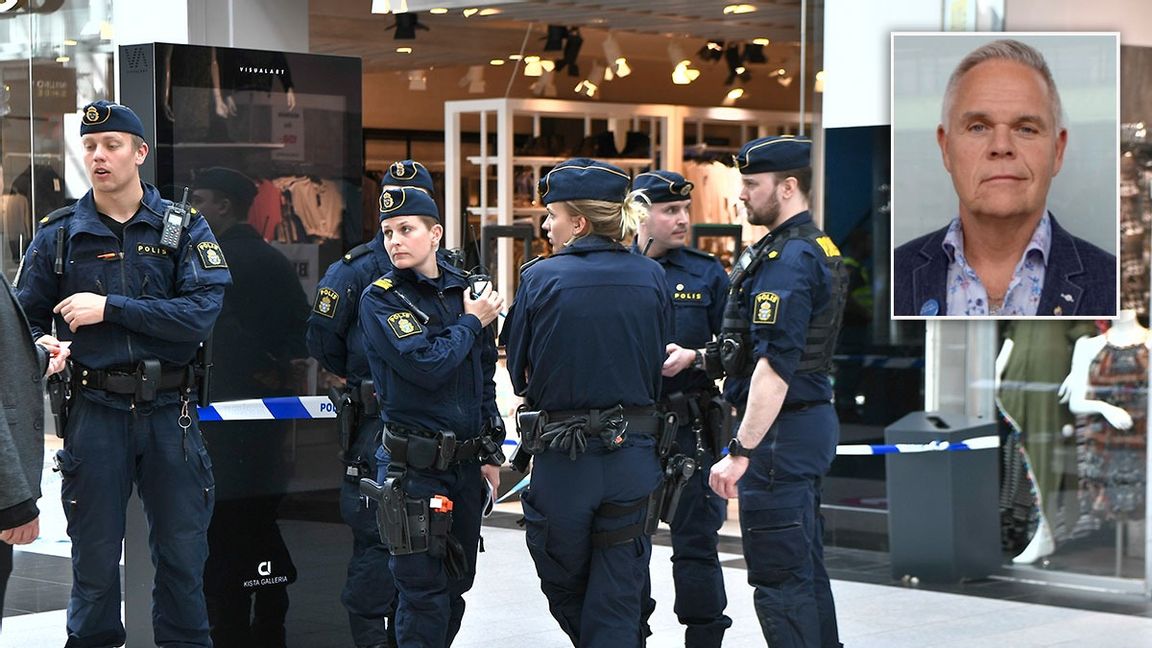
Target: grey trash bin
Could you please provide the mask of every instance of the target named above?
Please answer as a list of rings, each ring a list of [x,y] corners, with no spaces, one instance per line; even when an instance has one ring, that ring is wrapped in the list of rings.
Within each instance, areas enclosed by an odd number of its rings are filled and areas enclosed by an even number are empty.
[[[893,577],[914,576],[925,582],[954,582],[985,577],[997,570],[1001,563],[999,532],[998,490],[999,484],[998,450],[991,449],[890,454],[886,456],[889,540]],[[890,444],[922,444],[936,441],[959,442],[969,438],[997,434],[996,423],[947,412],[912,412],[885,429],[885,443]]]

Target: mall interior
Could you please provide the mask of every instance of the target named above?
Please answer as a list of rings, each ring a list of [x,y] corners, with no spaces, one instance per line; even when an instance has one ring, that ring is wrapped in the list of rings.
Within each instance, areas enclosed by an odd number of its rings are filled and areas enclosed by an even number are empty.
[[[694,182],[691,243],[728,266],[767,230],[747,222],[733,153],[757,136],[796,135],[813,139],[813,216],[851,263],[850,291],[832,373],[842,449],[822,485],[826,552],[846,646],[1073,645],[1152,646],[1152,537],[1149,533],[1148,338],[1121,405],[1131,415],[1122,457],[1094,458],[1091,438],[1100,421],[1071,409],[1063,396],[1077,349],[1111,329],[1111,319],[893,319],[891,253],[903,205],[917,188],[899,178],[901,148],[919,139],[934,152],[940,88],[956,61],[927,48],[908,60],[893,59],[895,32],[1095,32],[1119,44],[1102,60],[1084,63],[1073,49],[1055,63],[1110,79],[1117,94],[1100,105],[1070,90],[1065,109],[1112,157],[1082,161],[1055,181],[1100,172],[1113,191],[1102,197],[1058,196],[1050,208],[1096,212],[1087,227],[1119,253],[1120,309],[1148,328],[1152,264],[1152,18],[1152,4],[1139,0],[1033,0],[669,0],[491,0],[0,0],[0,272],[11,282],[41,218],[89,190],[78,133],[83,105],[102,98],[128,104],[141,116],[152,148],[141,175],[173,200],[199,169],[224,165],[243,170],[259,187],[247,222],[291,262],[296,274],[236,277],[230,290],[290,293],[303,308],[256,315],[215,332],[214,402],[291,397],[318,404],[339,380],[307,355],[303,327],[324,268],[377,232],[380,178],[394,160],[417,159],[432,173],[448,245],[489,272],[508,301],[514,298],[520,264],[549,252],[535,181],[564,158],[592,156],[634,173],[655,168],[675,170]],[[221,581],[266,560],[285,566],[287,646],[352,646],[340,597],[351,540],[336,503],[342,477],[335,423],[317,407],[292,414],[202,422],[218,489],[211,552],[238,558],[209,564]],[[486,548],[457,645],[564,646],[567,640],[552,621],[526,550],[514,493],[483,522]],[[62,643],[72,573],[58,475],[48,458],[61,443],[48,420],[40,539],[17,549],[4,607],[0,647]],[[151,645],[150,564],[143,512],[132,501],[122,566],[128,646]],[[724,645],[764,645],[752,608],[733,500],[720,546],[734,627]],[[681,645],[672,606],[668,530],[654,535],[653,584],[658,609],[650,646]],[[877,455],[880,444],[956,442],[993,437],[983,449]],[[519,403],[505,372],[498,370],[498,404],[510,421]],[[898,78],[910,117],[894,120]],[[500,492],[511,490],[523,476],[505,469]],[[1125,475],[1101,480],[1100,461]],[[1080,147],[1071,131],[1068,157]]]

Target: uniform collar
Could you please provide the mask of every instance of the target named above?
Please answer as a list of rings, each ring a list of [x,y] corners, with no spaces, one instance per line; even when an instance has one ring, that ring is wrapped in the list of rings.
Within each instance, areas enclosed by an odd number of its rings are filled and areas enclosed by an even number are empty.
[[[683,246],[668,250],[663,256],[651,258],[662,265],[670,264],[680,267],[686,267]],[[636,254],[642,254],[638,245],[638,241],[634,240],[630,250]]]
[[[163,213],[167,209],[159,192],[154,186],[141,182],[144,193],[141,202],[141,206],[136,213],[126,224],[130,224],[138,220],[146,222],[158,230],[163,228]],[[99,220],[99,213],[95,205],[93,191],[89,190],[77,202],[75,212],[77,219],[78,230],[102,235],[107,228]]]
[[[447,263],[437,255],[437,264],[440,270],[440,277],[433,279],[425,276],[410,268],[400,269],[395,267],[392,271],[393,277],[407,283],[415,285],[426,285],[438,290],[456,287],[467,287],[468,282],[463,272]]]
[[[606,237],[600,235],[592,234],[577,239],[554,254],[556,255],[567,254],[581,254],[596,251],[629,251],[623,245]]]
[[[805,210],[794,215],[786,220],[770,232],[770,234],[775,235],[789,228],[799,226],[805,224],[812,223],[811,211]]]

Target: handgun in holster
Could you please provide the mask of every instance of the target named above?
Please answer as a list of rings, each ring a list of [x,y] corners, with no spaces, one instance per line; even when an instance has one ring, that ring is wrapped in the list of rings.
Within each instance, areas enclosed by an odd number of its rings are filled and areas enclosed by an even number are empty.
[[[342,452],[346,458],[352,447],[357,428],[357,422],[356,409],[351,394],[348,389],[334,386],[329,389],[328,397],[334,408],[336,416],[339,443]]]
[[[678,454],[669,458],[665,466],[661,483],[649,497],[648,508],[645,523],[646,533],[651,534],[657,530],[660,520],[671,525],[675,518],[683,492],[688,482],[696,472],[698,464],[694,459],[682,454]]]
[[[48,378],[46,387],[49,398],[50,409],[53,416],[56,428],[56,436],[64,439],[67,426],[71,404],[71,363],[67,363],[64,370]]]
[[[542,440],[543,428],[548,422],[548,413],[543,410],[530,410],[525,406],[521,406],[516,413],[516,422],[517,432],[520,440],[509,459],[512,469],[521,473],[526,472],[532,456],[544,451],[545,445]]]
[[[445,541],[451,528],[452,512],[452,502],[446,497],[437,495],[430,498],[409,497],[403,489],[401,478],[387,478],[383,485],[365,477],[360,483],[360,494],[378,501],[377,520],[381,540],[393,555],[404,555],[423,552],[439,557],[445,555]]]
[[[718,458],[731,439],[735,418],[733,405],[722,396],[716,395],[708,402],[704,413],[705,423],[704,429],[707,448],[714,458]]]

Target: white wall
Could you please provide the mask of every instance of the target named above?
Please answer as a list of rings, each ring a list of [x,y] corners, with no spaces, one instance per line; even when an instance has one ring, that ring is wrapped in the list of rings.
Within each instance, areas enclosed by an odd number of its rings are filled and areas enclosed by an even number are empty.
[[[1074,31],[1120,31],[1122,45],[1152,47],[1152,3],[1147,0],[1106,0],[1090,2],[1083,0],[1006,0],[1005,11],[1005,29],[1011,31],[1063,30]]]
[[[825,87],[823,101],[823,127],[830,128],[888,124],[890,120],[889,101],[889,34],[893,31],[939,31],[942,24],[942,2],[929,0],[826,0],[824,14],[824,53]]]

